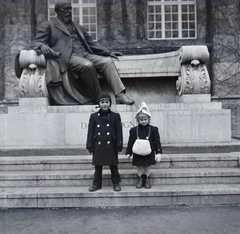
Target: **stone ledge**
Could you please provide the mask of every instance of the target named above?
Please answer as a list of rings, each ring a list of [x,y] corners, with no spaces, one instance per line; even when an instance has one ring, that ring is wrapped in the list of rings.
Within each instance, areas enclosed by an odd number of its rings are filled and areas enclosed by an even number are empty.
[[[177,96],[176,98],[176,102],[183,103],[210,103],[211,101],[211,95],[209,94],[196,94],[192,95],[194,94],[189,95],[191,94],[186,95],[188,94],[184,94],[180,96]]]
[[[0,171],[0,187],[38,187],[73,186],[90,186],[91,182],[92,182],[94,170],[61,170],[57,171],[8,171],[8,174],[4,171]],[[209,183],[207,184],[224,183],[240,183],[240,169],[236,167],[237,168],[173,168],[151,169],[151,182],[153,185],[182,184],[202,184]],[[121,175],[122,185],[135,185],[137,177],[135,168],[133,169],[120,169],[119,171]],[[103,185],[111,185],[110,173],[110,169],[103,170]]]
[[[51,170],[73,170],[92,169],[92,155],[77,155],[73,156],[71,155],[61,156],[30,156],[8,157],[0,157],[0,171],[15,171],[24,170],[22,171],[40,170],[44,171]],[[151,168],[185,168],[208,167],[206,168],[215,167],[239,167],[239,152],[234,153],[226,153],[204,154],[163,154],[161,161]],[[119,169],[125,169],[136,168],[132,164],[132,160],[128,159],[125,155],[119,155]]]
[[[0,189],[0,208],[33,208],[62,207],[121,207],[144,206],[161,206],[198,205],[221,205],[240,204],[240,184],[225,184],[203,185],[184,185],[169,185],[153,186],[151,189],[147,190],[143,188],[138,190],[132,186],[122,186],[122,192],[114,192],[111,186],[104,187],[99,191],[92,193],[88,192],[88,187],[66,187],[44,188],[8,188]]]
[[[48,156],[59,155],[59,156],[66,155],[64,156],[73,155],[89,155],[85,144],[80,144],[76,146],[74,145],[56,145],[52,146],[48,145],[24,145],[18,146],[14,145],[4,146],[0,146],[0,157],[5,156],[12,156],[16,157],[25,156],[45,156],[50,155]],[[235,139],[231,139],[231,141],[221,142],[201,142],[195,143],[197,142],[191,143],[162,143],[163,153],[166,154],[181,154],[185,153],[189,154],[196,153],[221,153],[240,152],[240,140]],[[122,152],[125,152],[125,144]]]
[[[98,105],[72,106],[56,106],[38,105],[37,102],[34,101],[40,98],[22,98],[19,100],[29,99],[26,103],[31,102],[33,104],[29,105],[22,105],[20,102],[19,106],[11,107],[8,108],[8,114],[14,114],[35,113],[89,113],[97,111],[96,106]],[[148,104],[148,108],[152,111],[158,111],[191,110],[222,110],[222,102],[204,102],[202,103],[172,103],[152,104]],[[111,110],[118,112],[135,112],[140,108],[136,105],[131,106],[125,105],[112,105]]]

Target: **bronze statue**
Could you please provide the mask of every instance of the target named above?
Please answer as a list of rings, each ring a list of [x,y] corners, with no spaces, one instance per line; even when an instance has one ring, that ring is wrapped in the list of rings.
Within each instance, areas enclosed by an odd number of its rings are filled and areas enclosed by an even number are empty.
[[[106,48],[98,43],[93,41],[89,34],[84,30],[83,26],[77,24],[72,21],[72,8],[70,3],[66,2],[59,2],[55,4],[55,12],[57,13],[57,17],[40,25],[36,36],[32,43],[32,48],[39,54],[43,54],[47,60],[46,72],[47,78],[47,85],[50,98],[54,104],[62,105],[77,104],[95,104],[101,91],[98,78],[98,73],[103,74],[109,84],[116,99],[116,104],[126,104],[131,105],[135,103],[132,99],[128,98],[125,94],[126,90],[120,78],[112,58],[117,59],[117,56],[123,55],[119,52],[111,52]],[[70,94],[67,90],[71,90]]]

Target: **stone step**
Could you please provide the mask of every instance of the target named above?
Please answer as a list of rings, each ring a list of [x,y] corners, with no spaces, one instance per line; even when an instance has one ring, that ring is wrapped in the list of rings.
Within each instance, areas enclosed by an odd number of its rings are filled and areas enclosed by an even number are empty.
[[[0,170],[8,171],[21,170],[73,170],[92,169],[93,167],[91,163],[92,157],[91,155],[66,155],[64,156],[29,156],[9,157],[0,157]],[[156,169],[159,168],[185,168],[199,167],[203,168],[208,167],[239,167],[239,160],[240,152],[231,152],[233,153],[191,154],[163,154],[161,162],[151,167]],[[130,164],[132,160],[127,158],[127,156],[123,155],[119,155],[119,169],[129,169],[136,168]]]
[[[230,184],[203,184],[193,185],[189,184],[173,185],[153,185],[151,189],[137,189],[133,186],[122,186],[122,192],[114,192],[111,186],[104,186],[102,189],[92,193],[88,192],[88,187],[56,187],[22,188],[0,188],[0,208],[52,208],[77,207],[81,208],[94,207],[94,208],[101,207],[123,207],[170,206],[181,206],[185,205],[190,206],[221,205],[240,205],[240,184]]]
[[[85,186],[89,186],[92,182],[94,170],[58,170],[50,171],[52,170],[32,171],[0,171],[0,187],[4,188],[7,187],[43,187],[76,186],[80,187]],[[240,184],[240,167],[234,168],[171,168],[151,169],[151,183],[154,185],[165,185],[169,184],[173,185],[180,184],[200,184],[231,183]],[[121,185],[135,185],[137,180],[136,169],[120,169],[119,171],[121,175]],[[103,169],[103,185],[111,185],[110,174],[110,169]]]
[[[78,147],[69,145],[49,146],[47,145],[43,146],[39,146],[26,146],[22,147],[16,146],[7,146],[9,147],[0,146],[0,157],[13,156],[44,156],[75,155],[87,155],[88,153],[86,149],[85,150],[85,145],[79,145]],[[208,153],[223,153],[236,152],[240,152],[240,139],[233,139],[229,142],[221,142],[215,143],[217,142],[191,143],[180,143],[162,144],[163,152],[165,154],[173,154]],[[125,144],[122,152],[125,152],[126,145]]]

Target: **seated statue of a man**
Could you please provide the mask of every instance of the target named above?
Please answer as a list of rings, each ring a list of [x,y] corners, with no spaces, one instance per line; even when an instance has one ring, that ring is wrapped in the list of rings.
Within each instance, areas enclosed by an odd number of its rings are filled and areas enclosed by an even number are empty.
[[[97,97],[101,91],[98,77],[98,73],[103,74],[109,84],[116,99],[116,104],[124,104],[131,105],[135,103],[132,99],[128,98],[125,93],[126,89],[120,78],[112,58],[116,59],[123,54],[119,52],[111,52],[106,48],[93,40],[81,25],[77,24],[72,21],[72,8],[70,2],[65,0],[55,4],[55,10],[57,17],[40,25],[36,36],[32,43],[32,48],[37,51],[38,54],[43,54],[48,61],[46,70],[48,79],[47,81],[48,87],[52,89],[52,95],[54,95],[54,88],[62,82],[61,75],[67,72],[71,74],[74,84],[77,84],[79,79],[84,85],[83,91],[88,93],[88,97],[85,101],[82,99],[78,102],[81,104],[96,103]],[[75,102],[79,98],[75,95]],[[60,72],[55,72],[57,68]],[[55,97],[56,101],[59,98]]]

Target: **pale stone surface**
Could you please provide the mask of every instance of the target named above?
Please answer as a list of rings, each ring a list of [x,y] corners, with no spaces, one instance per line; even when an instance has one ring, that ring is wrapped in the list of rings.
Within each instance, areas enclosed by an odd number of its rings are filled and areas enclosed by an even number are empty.
[[[153,186],[151,190],[142,189],[138,190],[133,186],[122,186],[122,191],[117,193],[113,191],[112,186],[104,187],[97,192],[93,193],[88,192],[88,187],[65,187],[43,188],[17,188],[6,188],[5,191],[0,190],[0,207],[4,208],[31,207],[39,208],[50,207],[106,207],[155,206],[164,206],[193,205],[214,205],[219,204],[224,205],[235,204],[239,204],[240,192],[240,184],[213,184],[211,185],[167,185]]]
[[[132,77],[158,77],[175,76],[179,76],[180,72],[179,51],[172,52],[159,54],[139,55],[135,55],[121,56],[118,60],[114,60],[116,66],[119,72],[121,78]]]
[[[183,103],[207,103],[211,102],[211,95],[209,94],[183,94],[185,95],[177,96],[176,98],[176,102]]]
[[[80,155],[52,156],[36,156],[0,157],[0,170],[4,171],[37,170],[85,170],[93,168],[92,161],[92,155]],[[190,168],[201,167],[199,168],[208,167],[239,167],[239,153],[235,152],[236,153],[226,153],[192,154],[163,154],[162,157],[161,162],[155,165],[151,167],[154,169],[171,168]],[[132,160],[122,153],[119,157],[119,169],[127,169],[136,168],[132,164]]]
[[[8,107],[8,113],[11,114],[36,113],[89,113],[97,111],[96,107],[95,105],[91,106],[39,106],[35,105],[37,106],[20,106]],[[148,106],[151,112],[153,111],[162,110],[187,110],[218,109],[222,109],[222,103],[220,102],[211,102],[209,103],[174,103],[152,104],[148,104]],[[127,112],[137,112],[139,105],[128,106],[126,105],[112,105],[112,110],[118,112],[126,111]]]
[[[2,134],[0,136],[0,146],[59,146],[78,146],[85,147],[86,141],[87,131],[90,114],[97,111],[96,106],[47,106],[46,98],[37,98],[36,101],[37,106],[31,106],[31,99],[24,98],[20,100],[20,107],[9,107],[9,114],[5,115],[0,115],[0,129]],[[217,102],[210,103],[179,103],[153,104],[148,104],[151,114],[151,124],[158,127],[160,134],[162,143],[172,143],[215,142],[227,142],[231,141],[231,125],[230,110],[221,109],[221,103]],[[135,115],[139,106],[135,105],[131,106],[123,105],[113,105],[112,110],[120,113],[123,127],[123,136],[124,144],[127,144],[130,128],[136,125]]]
[[[81,170],[67,170],[23,171],[7,171],[0,171],[0,187],[35,187],[74,186],[90,186],[93,178],[94,171],[93,169]],[[153,185],[176,184],[205,184],[228,183],[240,183],[240,172],[239,168],[171,168],[151,169],[151,182]],[[132,169],[120,169],[119,171],[121,175],[121,184],[130,186],[136,184],[137,179],[136,168]],[[103,170],[103,186],[112,185],[109,167]]]
[[[166,197],[155,196],[153,200],[153,198],[147,199],[144,197],[137,197],[139,198],[131,197],[112,197],[111,199],[103,197],[101,197],[97,199],[87,198],[81,199],[83,198],[61,198],[51,199],[47,198],[43,199],[38,199],[38,207],[40,208],[55,207],[132,207],[143,206],[142,203],[145,206],[173,206],[177,204],[177,197],[170,197],[166,196]]]
[[[0,116],[1,127],[0,128],[2,133],[0,137],[0,144],[3,145],[50,145],[60,145],[64,144],[65,135],[62,134],[65,132],[64,114],[53,114],[33,114],[13,115],[9,114]]]
[[[0,207],[3,208],[37,208],[38,206],[38,202],[36,198],[25,198],[27,199],[19,198],[5,198],[1,199],[0,197]]]
[[[184,142],[215,142],[228,141],[231,137],[231,127],[230,110],[188,110],[184,111],[181,110],[177,111],[173,111],[165,112],[164,115],[163,133],[162,138],[163,142],[181,142],[181,139],[184,139]]]
[[[49,106],[49,99],[47,98],[41,97],[43,98],[20,98],[19,101],[19,106],[29,106],[27,107],[31,106],[29,107],[42,106]]]

